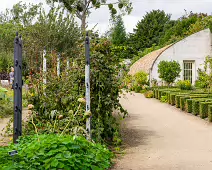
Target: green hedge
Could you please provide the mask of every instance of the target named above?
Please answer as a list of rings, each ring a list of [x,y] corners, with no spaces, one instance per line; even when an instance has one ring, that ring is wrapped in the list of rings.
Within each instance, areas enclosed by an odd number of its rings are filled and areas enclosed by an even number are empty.
[[[171,93],[170,96],[170,103],[171,105],[175,105],[175,98],[176,94],[175,93]]]
[[[176,108],[180,108],[180,97],[184,97],[186,95],[182,94],[177,94],[175,97],[175,104]]]
[[[158,89],[155,89],[155,98],[158,99]]]
[[[188,113],[192,113],[192,99],[186,99],[185,105],[185,109]]]
[[[208,108],[208,117],[210,122],[212,122],[212,105],[209,105]]]
[[[184,97],[180,97],[180,106],[181,110],[185,110],[185,105],[186,99],[189,99],[191,97],[187,96],[182,96]]]
[[[207,99],[196,99],[192,100],[192,112],[195,116],[198,115],[199,115],[199,106],[200,102],[203,102]]]
[[[200,102],[200,117],[203,119],[207,117],[208,117],[208,105],[212,104],[212,102]]]

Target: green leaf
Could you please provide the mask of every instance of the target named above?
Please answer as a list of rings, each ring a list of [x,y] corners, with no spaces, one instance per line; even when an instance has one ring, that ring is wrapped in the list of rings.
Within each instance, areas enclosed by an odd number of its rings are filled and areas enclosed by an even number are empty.
[[[57,167],[58,163],[59,163],[57,159],[54,159],[51,163],[51,167]]]

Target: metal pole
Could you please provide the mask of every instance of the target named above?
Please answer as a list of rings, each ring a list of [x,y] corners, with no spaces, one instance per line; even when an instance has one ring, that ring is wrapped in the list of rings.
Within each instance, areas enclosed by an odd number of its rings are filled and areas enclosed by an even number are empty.
[[[17,143],[17,141],[18,137],[22,135],[22,84],[23,86],[22,77],[22,42],[21,35],[19,38],[18,33],[16,33],[16,36],[14,46],[14,85],[13,83],[14,89],[14,116],[13,135],[13,142],[16,143]]]
[[[57,76],[61,75],[60,74],[60,54],[58,54],[57,59]]]
[[[47,64],[46,55],[46,50],[44,47],[43,56],[43,77],[44,75],[43,79],[43,83],[46,84],[47,83],[46,78],[47,66],[46,62]]]
[[[90,43],[88,35],[88,31],[86,34],[85,45],[85,54],[86,58],[85,73],[85,78],[86,94],[86,112],[90,112]],[[86,121],[86,129],[88,133],[88,135],[87,139],[89,139],[90,140],[92,136],[91,135],[91,117],[89,117]]]

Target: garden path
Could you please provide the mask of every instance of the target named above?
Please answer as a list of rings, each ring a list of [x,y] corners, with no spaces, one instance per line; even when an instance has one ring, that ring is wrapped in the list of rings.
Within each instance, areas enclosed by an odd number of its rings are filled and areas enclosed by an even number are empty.
[[[118,159],[117,162],[112,169],[115,170],[212,170],[212,123],[202,120],[198,117],[193,116],[165,103],[161,103],[155,99],[147,99],[141,94],[132,93],[132,96],[128,93],[125,98],[122,97],[120,101],[124,108],[128,110],[129,115],[123,122],[122,126],[125,154]]]
[[[0,146],[2,146],[7,145],[10,141],[11,143],[12,136],[6,137],[2,136],[1,133],[4,134],[4,129],[7,125],[11,117],[7,117],[9,118],[0,118]],[[25,108],[24,108],[22,113],[23,115],[22,114],[22,118],[24,121],[27,117],[28,110]]]

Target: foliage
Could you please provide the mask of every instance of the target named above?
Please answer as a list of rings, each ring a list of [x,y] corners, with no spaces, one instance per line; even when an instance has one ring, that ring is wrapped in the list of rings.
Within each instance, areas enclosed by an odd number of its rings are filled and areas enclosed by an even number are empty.
[[[125,44],[126,38],[126,32],[123,20],[121,15],[118,15],[113,21],[113,27],[111,29],[111,40],[112,44],[116,45],[114,46],[119,46]]]
[[[181,80],[177,82],[177,86],[182,90],[192,90],[192,85],[190,81],[188,80]]]
[[[188,96],[183,96],[185,97],[180,97],[180,106],[181,110],[185,110],[186,100],[187,99],[191,98]]]
[[[212,122],[212,105],[209,105],[208,108],[208,117],[210,122]]]
[[[13,114],[13,107],[12,96],[9,96],[8,94],[8,90],[4,88],[0,87],[0,118],[9,116]]]
[[[159,44],[160,37],[164,34],[164,31],[165,27],[169,25],[170,21],[170,15],[165,13],[166,12],[158,10],[154,10],[150,12],[147,12],[146,14],[141,21],[138,22],[135,29],[134,30],[134,34],[131,34],[130,38],[129,39],[129,44],[138,50],[145,50],[143,49],[148,48],[152,47],[153,44]]]
[[[180,64],[176,61],[160,61],[159,66],[158,64],[158,68],[159,78],[160,78],[168,83],[169,85],[175,81],[178,76],[179,78],[179,75],[181,71]]]
[[[175,105],[175,98],[176,94],[170,94],[170,103],[171,105]]]
[[[167,103],[167,96],[161,96],[160,101],[164,103]]]
[[[144,94],[145,97],[148,98],[153,98],[153,91],[151,89],[150,91],[146,91]]]
[[[185,109],[188,113],[192,113],[192,99],[186,99]]]
[[[112,3],[111,3],[106,0],[94,0],[88,1],[82,0],[84,1],[78,0],[46,0],[46,1],[49,5],[50,3],[52,7],[54,6],[54,2],[58,2],[62,4],[71,14],[75,14],[81,21],[81,27],[83,31],[86,29],[86,25],[87,21],[86,20],[88,15],[91,13],[92,9],[97,9],[102,7],[100,6],[103,6],[108,5],[108,9],[110,10],[112,16],[116,15],[117,11],[115,5],[116,4],[118,4],[118,8],[124,15],[124,13],[128,13],[129,14],[132,10],[132,3],[128,0],[119,0]]]
[[[86,140],[85,138],[81,137],[66,135],[68,136],[50,135],[41,135],[39,136],[28,136],[20,139],[19,143],[16,145],[12,145],[8,147],[4,148],[0,148],[0,163],[2,168],[6,170],[19,169],[54,169],[107,169],[110,167],[112,153],[102,145],[93,143]],[[15,156],[15,162],[13,166],[12,159],[8,154],[8,151],[14,150],[12,149],[16,149],[18,151],[18,155]]]
[[[88,117],[92,115],[92,135],[93,139],[100,142],[105,141],[117,143],[116,142],[119,138],[119,127],[113,114],[113,110],[120,110],[125,116],[126,112],[119,103],[119,92],[120,82],[117,76],[120,69],[119,61],[118,57],[114,56],[110,53],[110,42],[106,40],[102,40],[98,41],[92,40],[91,57],[92,55],[91,61],[92,65],[91,72],[91,113],[85,113],[85,106],[81,103],[79,103],[78,98],[85,98],[84,71],[84,55],[80,53],[78,58],[74,60],[74,64],[70,70],[65,69],[66,60],[65,58],[61,60],[61,65],[64,70],[62,70],[61,75],[58,77],[55,70],[56,60],[55,56],[47,56],[48,61],[52,64],[52,68],[50,67],[46,75],[42,73],[35,73],[29,77],[30,82],[29,102],[34,105],[34,113],[32,117],[36,126],[38,127],[38,133],[60,133],[64,130],[64,134],[81,134],[86,135],[85,124]],[[29,132],[34,128],[31,119],[29,122]],[[43,76],[46,76],[47,82],[45,86],[43,84]]]
[[[200,102],[200,117],[203,119],[207,117],[208,117],[208,105],[211,105],[212,103],[212,102]]]
[[[134,90],[136,92],[140,92],[145,86],[146,85],[147,85],[148,78],[148,74],[142,71],[141,71],[137,73],[133,76],[132,81],[132,90]]]
[[[120,60],[123,59],[130,59],[134,57],[135,50],[131,47],[123,45],[119,46],[112,45],[111,47],[111,51],[114,55],[118,56]]]
[[[198,69],[198,79],[195,83],[196,88],[197,87],[206,88],[208,88],[210,91],[212,87],[212,71],[211,73],[212,67],[212,58],[211,58],[207,56],[204,63],[204,70]]]
[[[139,51],[138,53],[133,59],[132,63],[134,63],[142,57],[143,57],[148,54],[152,52],[161,48],[160,46],[156,46],[154,43],[152,46],[153,47],[147,48],[146,47],[143,51]]]

